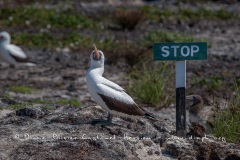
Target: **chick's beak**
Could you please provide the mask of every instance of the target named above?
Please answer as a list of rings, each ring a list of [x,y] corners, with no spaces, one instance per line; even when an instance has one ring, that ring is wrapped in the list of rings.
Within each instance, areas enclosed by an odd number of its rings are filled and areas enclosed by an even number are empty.
[[[191,95],[187,95],[189,96],[186,96],[186,102],[192,104],[193,102],[193,97],[195,96]],[[188,105],[186,105],[186,109],[189,109],[191,107]]]
[[[98,60],[100,57],[100,55],[98,50],[96,46],[95,45],[95,50],[94,55]]]
[[[191,101],[192,101],[194,96],[192,95],[188,95],[190,96],[186,96],[186,100]]]

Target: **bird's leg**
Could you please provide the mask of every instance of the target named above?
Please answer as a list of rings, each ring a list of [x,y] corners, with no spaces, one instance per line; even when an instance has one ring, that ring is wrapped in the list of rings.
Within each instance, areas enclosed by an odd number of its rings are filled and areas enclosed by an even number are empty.
[[[107,122],[108,120],[111,124],[112,120],[113,115],[109,113],[108,112]]]
[[[112,119],[113,115],[109,113],[108,114],[107,120],[101,119],[96,119],[92,120],[91,124],[94,125],[99,125],[106,126],[111,124],[112,123]]]

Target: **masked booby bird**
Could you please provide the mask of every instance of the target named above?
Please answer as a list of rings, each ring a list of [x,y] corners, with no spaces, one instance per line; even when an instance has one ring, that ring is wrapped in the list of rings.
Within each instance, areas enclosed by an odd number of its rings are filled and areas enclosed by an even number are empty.
[[[12,65],[16,67],[21,65],[26,66],[34,66],[37,64],[30,62],[30,61],[28,57],[26,55],[21,48],[13,44],[10,44],[11,40],[11,38],[8,32],[2,31],[4,32],[0,32],[0,56],[5,60]]]
[[[117,84],[107,79],[102,76],[104,72],[104,60],[105,58],[103,52],[99,50],[98,50],[95,45],[95,50],[91,53],[90,57],[91,61],[91,65],[87,73],[86,78],[87,87],[90,94],[94,101],[104,109],[108,111],[108,115],[107,120],[100,119],[96,119],[92,121],[92,125],[98,124],[103,125],[107,125],[111,124],[113,115],[116,115],[128,117],[145,117],[156,121],[155,117],[146,112],[136,104],[132,98],[126,93],[124,89]]]

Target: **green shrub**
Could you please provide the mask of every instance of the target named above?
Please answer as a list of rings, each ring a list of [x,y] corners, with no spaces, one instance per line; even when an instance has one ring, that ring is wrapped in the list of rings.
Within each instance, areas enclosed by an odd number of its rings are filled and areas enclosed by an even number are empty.
[[[139,101],[143,103],[151,104],[157,106],[164,106],[168,102],[168,98],[170,98],[166,95],[169,94],[167,89],[170,86],[166,85],[170,82],[170,80],[173,75],[172,68],[169,63],[165,62],[160,62],[162,63],[157,63],[153,65],[145,64],[147,63],[142,63],[142,64],[141,68],[139,68],[135,67],[129,76],[129,87],[130,91],[137,99]]]
[[[49,110],[53,110],[53,108],[49,106],[44,106],[44,109]]]
[[[80,101],[76,99],[60,99],[56,101],[43,100],[39,99],[35,99],[30,102],[35,103],[42,104],[57,105],[55,104],[62,105],[69,105],[75,107],[80,107],[81,105]]]
[[[159,22],[163,22],[167,20],[170,20],[168,19],[176,14],[172,11],[168,9],[160,9],[155,7],[149,6],[145,6],[141,8],[142,12],[146,15],[147,20]]]
[[[223,82],[221,78],[217,76],[213,76],[201,78],[198,76],[194,74],[193,75],[191,81],[192,84],[195,85],[199,86],[199,87],[203,88],[203,87],[210,91],[219,90],[217,89],[221,89],[227,84],[223,83]]]
[[[223,9],[215,10],[210,10],[203,8],[193,10],[193,9],[185,9],[180,8],[179,10],[175,11],[167,9],[160,8],[152,6],[145,6],[141,8],[141,9],[146,16],[148,21],[149,20],[155,22],[162,22],[174,20],[181,20],[179,21],[188,20],[195,20],[193,21],[200,20],[227,20],[236,18],[240,18],[239,17],[235,12],[229,12],[228,10],[221,8]]]
[[[12,26],[33,26],[39,28],[47,28],[47,26],[55,28],[95,28],[99,27],[98,23],[89,18],[78,13],[73,12],[73,10],[68,9],[70,10],[57,11],[54,9],[41,9],[30,7],[20,7],[16,8],[2,8],[0,12],[0,17],[2,21],[1,23],[5,25]],[[9,19],[11,16],[12,20]]]
[[[202,8],[198,10],[186,9],[180,9],[178,14],[180,18],[185,19],[187,18],[192,20],[203,19],[208,19],[212,20],[213,19],[228,20],[233,18],[237,18],[238,16],[234,12],[230,12],[224,9],[220,9],[215,11],[213,10],[208,10],[204,8]]]
[[[48,33],[28,33],[22,32],[24,33],[18,33],[12,34],[13,43],[20,45],[29,46],[39,47],[44,48],[49,48],[54,49],[58,47],[60,48],[65,47],[73,47],[69,45],[73,43],[74,47],[73,49],[79,49],[87,47],[88,49],[94,41],[94,39],[92,38],[80,35],[78,33],[74,32],[64,35],[58,34],[60,35],[55,35]]]
[[[240,92],[239,85],[235,85],[235,94],[229,101],[228,106],[226,109],[220,110],[217,111],[216,116],[214,120],[214,127],[213,132],[216,137],[224,137],[228,142],[232,142],[239,143],[240,141]]]
[[[19,109],[27,107],[29,104],[27,103],[25,104],[13,104],[9,105],[11,109]]]
[[[54,103],[59,104],[63,104],[72,106],[76,107],[80,107],[81,105],[80,101],[76,99],[68,99],[70,100],[66,99],[61,99],[57,101]]]
[[[222,80],[216,76],[211,76],[210,78],[210,82],[208,86],[209,89],[212,90],[219,88],[222,86]]]
[[[198,39],[193,37],[193,36],[180,33],[171,33],[167,31],[152,31],[154,32],[149,32],[145,35],[141,41],[142,46],[146,46],[146,47],[151,46],[154,44],[152,43],[163,42],[185,42],[206,41],[203,39]]]
[[[31,94],[33,91],[33,89],[29,87],[25,86],[11,86],[10,89],[12,92],[26,94]]]

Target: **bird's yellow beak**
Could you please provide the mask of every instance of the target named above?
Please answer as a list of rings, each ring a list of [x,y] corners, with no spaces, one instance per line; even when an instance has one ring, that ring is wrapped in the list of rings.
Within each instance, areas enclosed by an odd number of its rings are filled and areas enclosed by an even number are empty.
[[[97,45],[94,45],[95,49],[95,52],[94,53],[96,58],[99,59],[100,57],[99,51],[98,50],[96,46]]]

